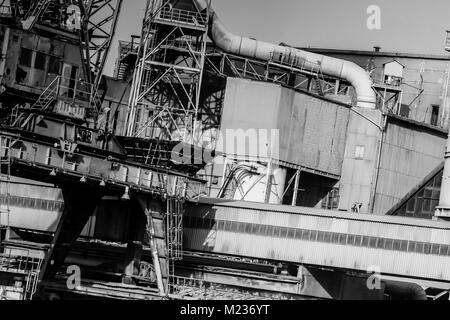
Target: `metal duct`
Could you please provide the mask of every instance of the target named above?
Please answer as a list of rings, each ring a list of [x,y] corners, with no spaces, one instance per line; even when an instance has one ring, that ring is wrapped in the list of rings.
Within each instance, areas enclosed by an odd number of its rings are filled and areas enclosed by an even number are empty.
[[[419,284],[394,281],[385,281],[385,294],[390,295],[393,300],[427,300],[427,296],[425,290],[421,286],[417,285]]]
[[[210,37],[218,47],[228,53],[266,61],[273,59],[282,59],[292,65],[302,69],[313,70],[320,66],[323,74],[347,80],[355,89],[357,96],[357,106],[367,108],[375,108],[376,96],[372,88],[372,81],[368,73],[363,69],[354,63],[347,61],[308,52],[290,47],[276,45],[240,36],[233,34],[227,30],[213,10],[210,9],[211,26],[210,31]],[[199,10],[202,11],[208,8],[208,0],[193,0]]]

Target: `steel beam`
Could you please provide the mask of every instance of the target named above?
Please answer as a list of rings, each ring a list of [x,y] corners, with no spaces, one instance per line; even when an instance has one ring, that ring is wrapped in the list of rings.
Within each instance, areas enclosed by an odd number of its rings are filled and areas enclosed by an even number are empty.
[[[82,11],[83,20],[80,35],[80,46],[81,54],[84,64],[84,71],[88,82],[93,84],[95,88],[98,88],[111,46],[112,41],[115,33],[120,12],[123,0],[79,0],[78,3]]]

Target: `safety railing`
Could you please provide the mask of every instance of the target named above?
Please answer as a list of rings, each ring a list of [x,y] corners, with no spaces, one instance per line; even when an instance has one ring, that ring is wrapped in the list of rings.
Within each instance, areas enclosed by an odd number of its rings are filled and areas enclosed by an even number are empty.
[[[304,71],[314,75],[320,75],[322,71],[321,67],[318,63],[314,63],[301,58],[295,57],[288,55],[284,55],[274,52],[270,52],[270,62],[275,63],[300,71]]]
[[[82,80],[79,80],[67,77],[60,76],[59,79],[58,92],[58,96],[61,97],[77,100],[87,101],[91,101],[92,98],[95,92],[94,90],[94,86]]]
[[[85,81],[61,76],[57,76],[47,87],[31,107],[33,109],[43,111],[51,111],[77,118],[84,120],[87,109],[93,109],[95,114],[101,110],[101,102],[93,86]],[[14,108],[11,114],[11,126],[15,127],[19,126],[24,127],[28,124],[34,115],[27,112],[21,112],[19,108]],[[53,108],[52,110],[48,109]]]
[[[44,111],[49,107],[50,103],[56,99],[60,98],[64,98],[66,100],[91,102],[94,98],[95,91],[93,85],[90,84],[82,80],[73,79],[68,77],[58,76],[47,87],[40,96],[36,102],[32,105],[32,109],[38,109]]]
[[[25,30],[30,30],[34,25],[37,21],[47,9],[49,6],[51,1],[49,0],[38,0],[40,1],[35,1],[34,7],[32,7],[25,16],[23,22],[22,20],[22,25]]]
[[[402,79],[398,78],[389,77],[385,77],[384,72],[374,70],[371,74],[371,78],[374,84],[377,85],[387,86],[391,88],[396,88],[400,89],[403,83],[402,84]]]
[[[29,274],[30,272],[39,273],[42,263],[43,259],[40,257],[36,257],[36,255],[31,253],[31,251],[27,249],[14,249],[6,247],[4,245],[0,247],[0,270],[19,274]]]
[[[139,49],[140,44],[137,40],[137,42],[133,41],[124,41],[120,40],[119,43],[120,53],[121,57],[123,57],[129,53],[137,53]]]
[[[32,253],[29,249],[17,248],[17,249],[4,246],[0,246],[0,271],[17,274],[24,276],[24,285],[22,295],[22,300],[31,300],[37,291],[39,276],[44,258],[38,256],[36,253]]]
[[[76,33],[77,29],[72,27],[69,23],[67,8],[71,3],[68,1],[40,1],[29,1],[27,2],[21,1],[19,8],[13,10],[13,14],[18,18],[21,18],[26,20],[34,17],[35,21],[28,25],[31,27],[35,23],[52,28],[64,30],[66,32]],[[78,16],[76,19],[80,19]]]
[[[202,13],[191,11],[167,7],[161,9],[156,16],[157,19],[173,22],[179,22],[192,25],[199,26],[206,26],[208,21],[207,13]]]

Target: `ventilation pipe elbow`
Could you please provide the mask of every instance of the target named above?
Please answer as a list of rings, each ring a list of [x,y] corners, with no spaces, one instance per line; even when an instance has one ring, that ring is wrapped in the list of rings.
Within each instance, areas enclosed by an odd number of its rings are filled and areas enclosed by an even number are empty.
[[[376,98],[375,92],[372,88],[372,81],[369,74],[363,69],[352,62],[320,55],[289,47],[276,45],[236,35],[228,31],[213,10],[210,8],[210,36],[215,45],[226,52],[232,54],[265,61],[283,57],[284,60],[297,67],[312,70],[317,69],[320,65],[320,71],[324,74],[346,80],[354,87],[357,97],[357,106],[365,108],[375,108]],[[207,0],[194,0],[195,4],[200,11],[206,10],[208,6]]]
[[[410,283],[394,281],[385,281],[385,293],[391,296],[393,300],[427,300],[427,296],[425,290],[419,285],[415,283]]]

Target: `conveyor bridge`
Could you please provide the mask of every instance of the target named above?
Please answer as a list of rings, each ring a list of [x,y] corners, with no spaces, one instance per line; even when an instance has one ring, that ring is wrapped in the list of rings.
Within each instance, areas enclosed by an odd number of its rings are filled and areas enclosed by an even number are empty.
[[[425,220],[391,216],[379,216],[321,210],[310,208],[270,205],[245,202],[236,202],[213,199],[203,199],[197,204],[192,204],[188,206],[184,222],[184,242],[186,249],[205,252],[310,265],[367,272],[378,270],[384,275],[404,277],[443,282],[450,282],[450,222]]]

